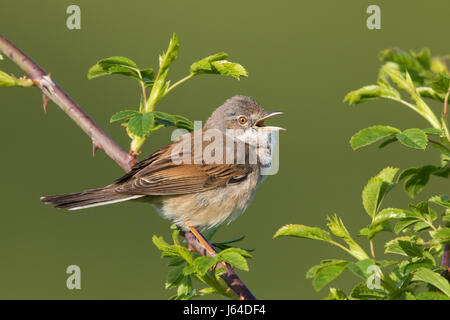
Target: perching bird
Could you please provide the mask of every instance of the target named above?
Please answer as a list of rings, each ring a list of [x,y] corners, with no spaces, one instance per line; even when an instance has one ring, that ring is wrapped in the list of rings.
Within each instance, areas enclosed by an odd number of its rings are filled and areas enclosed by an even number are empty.
[[[174,142],[156,152],[146,159],[138,163],[127,173],[113,183],[103,188],[87,190],[82,192],[62,195],[44,196],[40,200],[57,208],[75,210],[132,200],[147,201],[153,204],[161,215],[184,229],[192,227],[209,228],[234,219],[246,209],[263,177],[260,171],[271,164],[271,133],[283,128],[264,126],[264,120],[280,112],[268,113],[251,98],[239,95],[231,98],[213,112],[202,129],[184,135]]]

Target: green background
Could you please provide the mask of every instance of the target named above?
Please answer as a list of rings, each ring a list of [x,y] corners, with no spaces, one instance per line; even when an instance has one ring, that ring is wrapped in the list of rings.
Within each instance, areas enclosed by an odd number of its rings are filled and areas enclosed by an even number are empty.
[[[280,171],[261,186],[251,206],[237,221],[219,230],[216,240],[227,240],[246,234],[242,246],[256,249],[249,273],[239,273],[257,297],[269,299],[312,299],[324,297],[328,292],[315,293],[309,280],[304,279],[306,270],[324,258],[352,258],[326,244],[300,239],[271,239],[280,226],[291,222],[324,227],[326,215],[337,212],[353,234],[369,222],[361,203],[361,190],[369,178],[388,165],[404,168],[431,162],[438,163],[438,152],[412,151],[397,144],[380,152],[375,146],[353,152],[348,142],[351,135],[367,125],[384,124],[401,128],[429,126],[424,121],[401,105],[381,100],[350,108],[341,101],[347,92],[375,81],[379,65],[378,51],[393,46],[417,50],[427,45],[435,55],[450,53],[448,42],[448,1],[216,1],[38,1],[0,0],[0,32],[37,62],[122,147],[128,148],[129,140],[120,126],[108,122],[110,115],[124,108],[136,106],[139,92],[136,82],[119,76],[87,80],[86,72],[98,59],[114,55],[128,56],[142,67],[156,67],[158,54],[166,48],[172,32],[177,32],[181,46],[179,57],[172,66],[168,78],[175,81],[186,75],[192,62],[213,53],[224,51],[247,68],[250,77],[240,81],[212,75],[199,76],[177,88],[159,104],[159,110],[184,115],[196,120],[205,120],[213,110],[231,96],[241,94],[252,96],[267,110],[281,110],[286,114],[271,122],[287,128],[280,138]],[[49,102],[47,115],[42,111],[42,98],[38,89],[2,88],[0,92],[1,121],[0,248],[0,299],[164,299],[172,294],[163,288],[168,268],[151,241],[152,234],[170,236],[169,223],[158,216],[152,207],[137,203],[127,203],[70,213],[56,210],[39,202],[41,195],[79,191],[108,184],[124,172],[101,151],[92,159],[90,139],[56,106]],[[83,289],[70,291],[66,287],[66,267],[73,264],[81,266]],[[169,143],[170,129],[163,129],[152,135],[142,153],[146,155]],[[366,8],[371,4],[381,5],[382,30],[366,29]],[[71,3],[81,6],[82,30],[68,30],[66,9]],[[423,199],[448,189],[445,179],[433,178],[431,186],[417,197]],[[385,206],[405,206],[410,199],[397,187],[386,200]],[[332,285],[348,289],[356,280],[348,273]],[[0,69],[19,75],[23,73],[9,61],[2,61]],[[380,256],[383,250],[379,244],[375,249]],[[436,111],[442,106],[431,104]]]

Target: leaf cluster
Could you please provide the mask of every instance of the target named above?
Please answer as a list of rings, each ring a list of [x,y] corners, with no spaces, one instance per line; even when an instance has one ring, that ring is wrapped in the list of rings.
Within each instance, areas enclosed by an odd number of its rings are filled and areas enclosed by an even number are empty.
[[[134,79],[139,83],[141,94],[140,101],[137,107],[125,109],[114,114],[111,118],[111,122],[121,121],[132,141],[130,148],[133,154],[138,154],[142,145],[151,133],[164,127],[171,126],[191,131],[194,129],[192,121],[185,117],[155,110],[156,104],[173,89],[182,83],[198,75],[205,74],[214,74],[232,77],[238,79],[242,76],[248,76],[247,72],[243,66],[238,63],[228,61],[228,55],[224,53],[218,53],[199,60],[191,65],[187,76],[173,84],[166,79],[171,65],[178,56],[180,46],[177,36],[173,34],[166,51],[159,56],[159,64],[157,73],[151,68],[139,68],[136,63],[127,57],[115,56],[99,60],[88,72],[88,79],[109,75],[121,75]]]
[[[443,102],[448,99],[450,86],[448,64],[449,56],[439,57],[431,57],[430,51],[426,48],[417,53],[412,51],[407,52],[394,48],[385,50],[381,53],[380,58],[383,63],[379,73],[377,84],[363,87],[346,95],[344,101],[354,104],[381,98],[397,101],[411,109],[424,118],[432,127],[423,129],[413,128],[402,130],[391,126],[377,125],[362,129],[350,138],[350,145],[355,150],[381,141],[380,150],[392,143],[398,142],[409,148],[425,150],[430,144],[439,150],[441,155],[440,166],[430,165],[407,168],[400,173],[398,168],[388,167],[382,170],[368,181],[362,192],[362,205],[369,218],[369,224],[360,230],[358,237],[369,241],[370,255],[351,236],[338,216],[328,217],[328,230],[297,224],[282,226],[273,237],[296,237],[324,241],[340,248],[352,256],[354,260],[325,259],[308,270],[306,277],[312,280],[313,287],[318,291],[322,289],[348,269],[360,280],[348,294],[338,288],[331,288],[327,299],[343,300],[348,299],[421,299],[450,300],[450,285],[448,279],[444,277],[446,271],[436,263],[442,254],[444,245],[450,245],[450,200],[447,194],[434,196],[425,201],[410,204],[408,208],[383,208],[382,201],[393,188],[402,183],[405,192],[412,198],[422,191],[433,176],[449,179],[450,138],[446,121],[446,103],[439,119],[424,100],[425,98]],[[394,236],[384,244],[384,253],[389,259],[375,259],[374,240],[380,232],[386,232]],[[332,235],[343,240],[344,244],[333,239]],[[401,93],[407,94],[405,99]]]
[[[176,288],[176,294],[170,297],[170,299],[183,300],[192,299],[196,297],[213,294],[217,294],[230,299],[237,299],[237,297],[220,276],[225,269],[218,266],[219,262],[226,262],[234,268],[245,271],[249,271],[249,268],[247,259],[252,257],[246,250],[228,245],[242,239],[242,238],[226,242],[228,246],[214,256],[201,256],[189,250],[184,243],[179,242],[179,230],[175,228],[172,235],[173,244],[170,244],[161,237],[153,236],[153,242],[157,248],[161,251],[161,258],[168,258],[168,266],[171,267],[167,277],[166,285],[166,289]],[[196,282],[204,286],[198,290]]]

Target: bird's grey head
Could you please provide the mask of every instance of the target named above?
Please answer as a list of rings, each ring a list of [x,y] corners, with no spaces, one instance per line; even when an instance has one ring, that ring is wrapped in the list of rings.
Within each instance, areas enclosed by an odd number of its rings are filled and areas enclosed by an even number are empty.
[[[276,127],[268,127],[264,126],[264,121],[268,118],[276,114],[280,114],[282,112],[267,112],[255,101],[249,97],[241,95],[237,95],[227,100],[226,100],[224,104],[215,110],[205,124],[204,129],[217,129],[223,132],[230,130],[242,130],[247,131],[250,129],[252,131],[256,130],[260,132],[267,132],[275,130],[279,130],[282,128]]]

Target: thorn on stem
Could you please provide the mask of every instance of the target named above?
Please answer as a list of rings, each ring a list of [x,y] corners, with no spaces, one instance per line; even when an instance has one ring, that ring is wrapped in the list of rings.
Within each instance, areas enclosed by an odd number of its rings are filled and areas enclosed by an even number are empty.
[[[95,140],[92,140],[92,154],[94,159],[96,152],[96,151],[100,149],[101,150],[103,150],[103,148],[96,143]]]
[[[44,93],[43,95],[43,108],[45,113],[47,113],[47,104],[49,100],[49,99]]]

